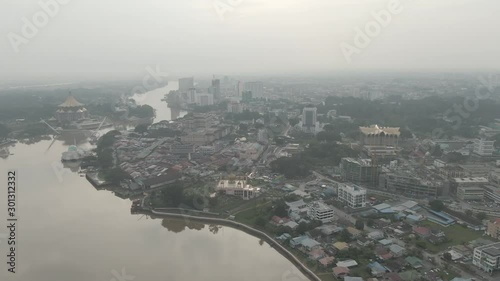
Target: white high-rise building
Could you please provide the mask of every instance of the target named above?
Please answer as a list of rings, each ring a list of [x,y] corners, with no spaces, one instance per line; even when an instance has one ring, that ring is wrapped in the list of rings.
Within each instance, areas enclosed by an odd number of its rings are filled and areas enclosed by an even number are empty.
[[[188,77],[186,78],[181,78],[178,80],[179,86],[179,91],[183,92],[187,92],[189,89],[194,88],[194,78],[192,77]]]
[[[474,141],[473,152],[478,155],[483,156],[490,156],[493,154],[494,150],[494,141],[489,141],[482,139],[477,139],[475,140]]]
[[[259,81],[254,81],[252,82],[246,82],[244,86],[244,90],[253,92],[252,93],[252,97],[255,98],[260,98],[264,97],[264,95],[263,82]]]
[[[366,189],[360,187],[355,185],[339,184],[338,191],[338,199],[347,203],[347,205],[351,208],[362,208],[366,206],[366,193],[367,195]]]

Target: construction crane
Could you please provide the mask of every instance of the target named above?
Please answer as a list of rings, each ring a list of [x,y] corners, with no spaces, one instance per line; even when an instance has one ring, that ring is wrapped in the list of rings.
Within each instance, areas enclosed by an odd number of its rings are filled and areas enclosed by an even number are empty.
[[[97,143],[98,140],[100,136],[99,132],[98,132],[101,128],[105,121],[107,117],[104,117],[104,118],[100,124],[99,124],[98,128],[93,131],[90,137],[90,142],[93,143]]]
[[[60,135],[61,133],[61,132],[54,128],[48,123],[44,120],[42,119],[41,118],[41,122],[45,124],[54,132],[55,132],[56,135]]]

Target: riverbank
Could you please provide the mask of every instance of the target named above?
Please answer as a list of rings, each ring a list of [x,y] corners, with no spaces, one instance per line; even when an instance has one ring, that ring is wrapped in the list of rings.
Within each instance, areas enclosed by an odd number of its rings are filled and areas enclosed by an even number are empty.
[[[295,265],[309,280],[322,281],[316,274],[300,261],[300,259],[267,234],[261,231],[244,224],[231,220],[221,218],[190,215],[186,214],[189,210],[182,211],[180,208],[177,212],[169,212],[165,210],[160,211],[152,209],[154,210],[146,210],[136,213],[147,214],[153,216],[172,218],[180,218],[186,220],[192,220],[203,223],[216,223],[222,225],[231,227],[242,231],[253,236],[263,240],[269,244],[269,245]]]

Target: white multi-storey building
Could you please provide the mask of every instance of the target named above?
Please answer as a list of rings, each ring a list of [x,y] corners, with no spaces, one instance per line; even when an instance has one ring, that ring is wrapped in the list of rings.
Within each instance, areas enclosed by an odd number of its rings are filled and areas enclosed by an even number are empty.
[[[320,202],[316,202],[311,205],[311,206],[309,210],[309,217],[314,220],[319,220],[323,222],[324,223],[330,222],[332,220],[334,216],[334,209]]]
[[[253,98],[260,98],[264,97],[264,93],[263,82],[259,81],[254,81],[252,82],[246,82],[244,85],[244,90],[249,91],[253,92],[252,93]]]
[[[253,187],[247,183],[246,179],[242,178],[234,178],[228,179],[220,180],[216,188],[217,191],[224,194],[237,196],[243,198],[241,199],[247,200],[258,196],[260,192],[260,188]]]
[[[478,267],[482,270],[491,273],[500,269],[500,242],[494,243],[478,247],[474,249],[473,264]]]
[[[366,193],[367,195],[366,189],[360,187],[355,185],[352,185],[340,184],[338,188],[338,199],[347,203],[347,205],[351,208],[361,208],[366,206]]]
[[[493,154],[494,150],[494,141],[489,141],[482,139],[477,139],[475,140],[474,141],[473,152],[478,155],[483,156],[490,156]]]

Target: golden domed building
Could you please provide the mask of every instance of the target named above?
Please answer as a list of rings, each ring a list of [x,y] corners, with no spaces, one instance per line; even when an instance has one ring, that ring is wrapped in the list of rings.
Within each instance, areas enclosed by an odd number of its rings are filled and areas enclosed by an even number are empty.
[[[61,123],[66,123],[70,122],[79,121],[87,118],[87,110],[82,103],[78,102],[72,94],[70,93],[65,102],[59,105],[55,116],[57,120]]]

